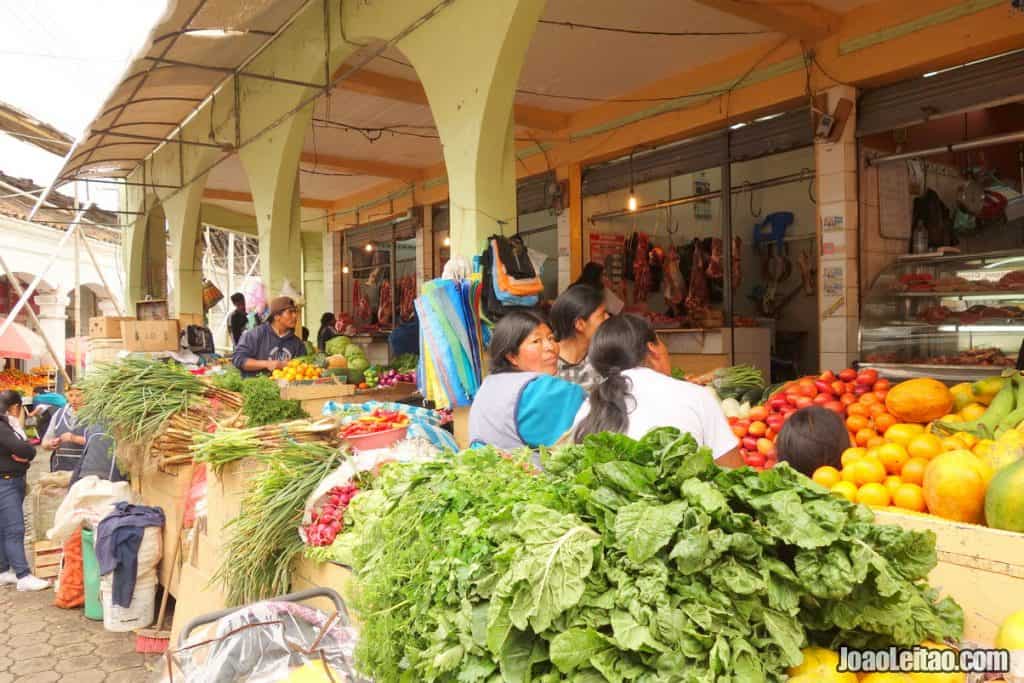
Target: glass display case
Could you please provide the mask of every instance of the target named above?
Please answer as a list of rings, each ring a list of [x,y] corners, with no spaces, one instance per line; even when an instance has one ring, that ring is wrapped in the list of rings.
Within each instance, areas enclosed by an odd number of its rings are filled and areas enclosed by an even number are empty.
[[[876,368],[881,375],[894,379],[927,376],[949,382],[968,381],[1014,367],[1024,338],[1024,251],[1005,251],[975,254],[904,256],[883,270],[873,283],[863,302],[860,329],[860,366]]]

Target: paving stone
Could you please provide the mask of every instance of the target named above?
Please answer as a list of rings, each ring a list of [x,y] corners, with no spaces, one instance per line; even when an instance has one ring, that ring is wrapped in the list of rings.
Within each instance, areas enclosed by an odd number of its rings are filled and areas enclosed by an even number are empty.
[[[53,659],[49,657],[38,657],[27,659],[18,659],[9,669],[10,673],[17,675],[21,681],[21,677],[51,669],[53,664]]]
[[[100,657],[94,654],[74,657],[66,657],[61,652],[61,659],[54,665],[53,669],[59,673],[68,674],[79,671],[95,669],[100,663]]]
[[[95,646],[91,643],[87,642],[77,642],[72,644],[58,645],[57,655],[62,659],[80,657],[87,655],[93,654],[96,650]]]
[[[51,683],[60,680],[60,674],[52,671],[43,671],[22,677],[18,679],[19,683]]]
[[[104,654],[101,658],[101,665],[107,672],[115,672],[126,669],[141,667],[145,664],[145,660],[142,654],[133,653],[129,654],[122,654],[108,657]]]
[[[12,652],[24,648],[28,648],[40,644],[41,638],[36,634],[25,634],[23,635],[10,635],[8,638],[7,645],[11,650]]]
[[[8,630],[9,634],[18,635],[35,633],[44,629],[47,622],[40,620],[37,616],[30,621],[25,621],[21,622],[17,621],[13,622]]]
[[[108,675],[104,671],[97,669],[91,669],[63,675],[60,680],[63,682],[74,683],[103,683]],[[146,679],[140,674],[136,680],[142,681]]]
[[[13,660],[6,656],[0,655],[0,672],[6,671],[13,662]]]
[[[8,673],[0,672],[0,683],[14,683],[15,679],[13,675]]]
[[[53,646],[47,643],[37,643],[35,644],[22,647],[17,650],[18,659],[30,659],[40,657],[44,657],[52,655],[54,650]]]

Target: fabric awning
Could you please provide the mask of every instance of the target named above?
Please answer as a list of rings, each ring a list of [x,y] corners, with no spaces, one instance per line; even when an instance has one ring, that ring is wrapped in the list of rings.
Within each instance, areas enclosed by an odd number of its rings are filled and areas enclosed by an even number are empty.
[[[8,358],[22,360],[29,360],[36,356],[40,355],[38,348],[33,348],[32,341],[38,340],[41,346],[41,340],[33,333],[24,326],[13,322],[0,337],[0,358]],[[5,319],[0,317],[0,324]]]
[[[84,368],[88,347],[88,336],[81,336],[66,339],[65,346],[65,361],[67,365],[74,366],[78,366],[79,351],[81,354],[82,362],[81,364]]]

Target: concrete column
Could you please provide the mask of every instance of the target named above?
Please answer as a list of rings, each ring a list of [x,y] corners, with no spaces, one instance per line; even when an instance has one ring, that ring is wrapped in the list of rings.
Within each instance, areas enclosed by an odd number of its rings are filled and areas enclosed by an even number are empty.
[[[66,311],[68,303],[68,293],[64,291],[57,291],[49,294],[37,294],[35,300],[40,309],[38,315],[42,333],[52,346],[54,351],[59,356],[58,367],[65,366],[66,340]],[[51,363],[47,359],[46,364]]]
[[[820,335],[820,369],[838,370],[847,366],[858,357],[859,292],[858,276],[859,268],[857,178],[858,162],[855,136],[856,114],[855,109],[847,121],[842,135],[836,143],[817,141],[814,145],[818,223],[818,240],[820,251],[818,276]],[[836,86],[827,91],[827,111],[833,111],[841,97],[856,103],[856,90],[848,86]]]
[[[433,206],[428,204],[423,207],[423,218],[416,232],[416,268],[417,288],[422,283],[434,278],[434,243],[433,220]]]
[[[319,325],[320,316],[325,312],[330,310],[330,299],[326,296],[325,285],[323,238],[323,233],[315,232],[302,232],[301,237],[301,242],[303,269],[302,293],[305,299],[305,326],[311,330],[311,336],[315,335]]]
[[[336,269],[341,269],[334,251],[334,234],[325,228],[325,232],[319,233],[323,260],[322,287],[325,310],[336,312]]]
[[[297,289],[301,287],[301,259],[302,239],[300,233],[301,217],[298,173],[300,157],[305,135],[311,120],[313,108],[310,104],[280,126],[270,131],[241,150],[240,155],[251,188],[259,233],[260,267],[268,298],[278,296],[286,279]]]
[[[203,314],[202,291],[202,249],[200,245],[200,216],[202,195],[206,180],[204,176],[164,201],[163,206],[167,218],[171,240],[171,251],[170,258],[174,275],[175,286],[171,302],[171,307],[175,314],[188,313]]]
[[[493,0],[489,2],[454,3],[432,18],[430,31],[414,31],[398,44],[416,69],[426,93],[442,141],[449,184],[452,254],[467,257],[481,252],[488,234],[514,231],[516,222],[515,187],[516,181],[513,106],[516,86],[531,38],[544,7],[544,0]]]

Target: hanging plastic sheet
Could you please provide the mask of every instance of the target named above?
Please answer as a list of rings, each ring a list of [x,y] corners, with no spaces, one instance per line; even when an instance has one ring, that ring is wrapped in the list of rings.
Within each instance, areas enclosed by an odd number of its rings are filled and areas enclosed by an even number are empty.
[[[425,284],[415,304],[421,322],[420,351],[420,365],[417,377],[421,393],[438,407],[445,408],[469,405],[481,382],[481,326],[478,312],[479,290],[482,284],[479,274],[475,274],[468,279],[458,280],[435,279]]]

